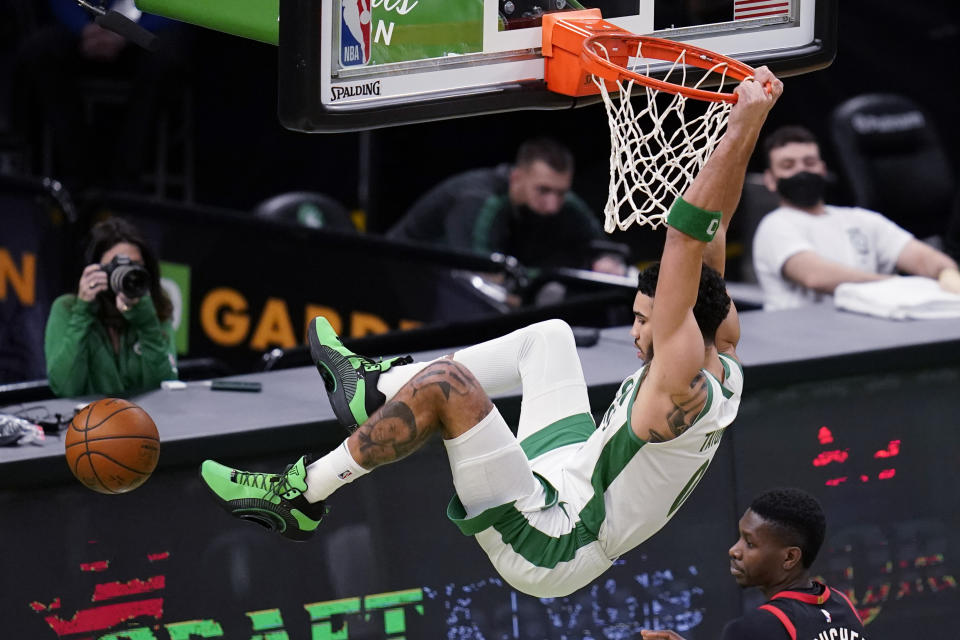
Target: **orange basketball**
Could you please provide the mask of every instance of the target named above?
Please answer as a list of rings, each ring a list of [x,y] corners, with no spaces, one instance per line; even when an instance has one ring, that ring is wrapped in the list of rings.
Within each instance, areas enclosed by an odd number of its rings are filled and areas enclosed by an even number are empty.
[[[159,436],[157,428],[150,416],[138,405],[122,399],[106,398],[87,405],[72,420],[65,437],[66,460],[71,471],[88,488],[101,493],[112,494],[128,492],[144,483],[156,467],[159,456]]]

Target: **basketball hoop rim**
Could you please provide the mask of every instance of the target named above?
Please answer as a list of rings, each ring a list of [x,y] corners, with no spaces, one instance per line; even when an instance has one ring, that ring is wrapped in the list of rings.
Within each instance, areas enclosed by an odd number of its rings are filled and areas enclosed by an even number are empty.
[[[582,40],[581,65],[585,71],[606,80],[617,82],[626,80],[673,94],[678,94],[703,101],[737,103],[736,93],[715,92],[681,85],[654,78],[611,62],[596,51],[594,45],[604,46],[603,41],[630,44],[635,43],[645,58],[651,58],[676,63],[680,62],[706,70],[724,74],[739,82],[754,76],[755,70],[750,66],[735,59],[694,45],[623,31],[593,35]]]

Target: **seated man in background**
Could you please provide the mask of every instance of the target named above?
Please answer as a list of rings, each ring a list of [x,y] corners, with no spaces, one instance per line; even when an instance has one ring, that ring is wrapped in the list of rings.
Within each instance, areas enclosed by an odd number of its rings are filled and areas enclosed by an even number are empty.
[[[756,275],[764,293],[764,309],[773,310],[798,307],[828,299],[838,285],[847,282],[864,282],[888,278],[896,270],[909,274],[937,278],[944,290],[960,293],[960,278],[955,261],[945,254],[915,239],[913,235],[878,213],[861,208],[826,205],[824,201],[826,166],[821,157],[818,142],[811,132],[801,127],[789,126],[776,130],[766,139],[764,147],[767,166],[764,176],[767,188],[780,196],[780,207],[766,215],[760,222],[753,240],[753,258]]]
[[[543,138],[527,141],[520,146],[514,166],[504,164],[491,168],[473,170],[450,177],[423,195],[386,234],[389,238],[406,241],[430,243],[485,254],[498,252],[516,257],[524,265],[530,267],[563,267],[584,268],[624,276],[626,269],[623,258],[609,251],[591,249],[589,240],[604,240],[605,236],[597,218],[580,198],[570,191],[574,168],[572,153],[554,140]]]

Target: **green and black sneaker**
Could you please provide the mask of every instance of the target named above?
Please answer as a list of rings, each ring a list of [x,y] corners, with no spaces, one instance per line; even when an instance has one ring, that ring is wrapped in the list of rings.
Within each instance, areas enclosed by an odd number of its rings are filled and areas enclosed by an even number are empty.
[[[311,356],[323,381],[334,412],[339,422],[351,432],[366,421],[368,417],[385,403],[385,396],[376,388],[379,376],[391,368],[413,362],[410,356],[397,357],[384,361],[379,361],[355,354],[344,346],[326,318],[319,316],[310,321],[308,336]]]
[[[304,541],[310,538],[328,510],[324,502],[311,503],[302,495],[306,488],[306,461],[303,457],[280,474],[246,472],[230,468],[211,460],[203,461],[200,473],[201,478],[214,495],[221,507],[238,518],[256,523],[276,532],[287,538],[298,541]]]

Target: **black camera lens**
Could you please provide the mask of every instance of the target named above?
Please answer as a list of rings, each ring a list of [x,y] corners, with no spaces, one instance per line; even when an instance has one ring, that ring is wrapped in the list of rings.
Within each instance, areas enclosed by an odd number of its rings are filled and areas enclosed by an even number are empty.
[[[127,256],[120,255],[115,257],[106,265],[101,268],[107,273],[109,288],[115,292],[121,293],[128,298],[134,299],[142,297],[148,292],[150,284],[149,273],[144,266],[130,260]]]

